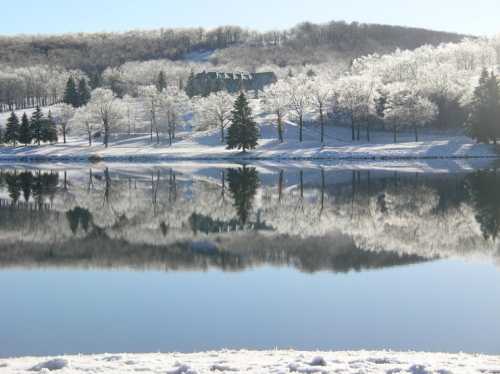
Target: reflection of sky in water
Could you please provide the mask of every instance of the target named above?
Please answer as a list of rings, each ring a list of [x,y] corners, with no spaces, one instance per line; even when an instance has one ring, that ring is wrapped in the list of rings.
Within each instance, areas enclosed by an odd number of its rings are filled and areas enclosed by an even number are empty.
[[[91,171],[84,167],[67,173],[2,171],[0,177],[0,356],[42,354],[118,352],[191,351],[225,348],[378,349],[500,353],[500,279],[498,239],[500,228],[500,175],[493,171],[429,174],[317,169],[301,170],[291,167],[217,169],[210,167],[192,173],[165,168],[119,172],[96,167]],[[12,197],[20,203],[12,207]]]
[[[292,269],[261,268],[237,273],[210,272],[133,272],[123,271],[5,270],[0,273],[0,294],[2,302],[0,325],[0,355],[48,354],[106,352],[192,351],[222,348],[244,348],[357,349],[382,349],[500,353],[500,272],[494,265],[454,260],[445,260],[435,262],[376,271],[342,274],[323,273],[305,274]]]

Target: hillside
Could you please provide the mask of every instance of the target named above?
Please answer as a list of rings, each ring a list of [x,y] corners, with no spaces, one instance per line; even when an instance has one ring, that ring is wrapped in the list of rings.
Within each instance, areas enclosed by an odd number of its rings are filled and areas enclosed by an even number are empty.
[[[382,25],[338,22],[331,22],[327,24],[303,23],[291,29],[282,31],[261,32],[246,30],[236,26],[225,26],[210,30],[200,28],[184,29],[163,29],[147,31],[132,31],[121,33],[104,33],[45,35],[24,35],[0,37],[0,64],[23,66],[42,64],[58,65],[70,69],[81,69],[91,77],[97,76],[107,67],[120,65],[129,61],[143,61],[159,59],[169,59],[178,60],[190,53],[205,51],[218,51],[210,58],[213,65],[229,62],[236,64],[275,64],[281,66],[297,64],[325,62],[333,57],[353,57],[376,52],[380,53],[389,52],[397,48],[406,49],[413,49],[425,44],[435,45],[446,42],[456,42],[463,39],[464,35],[412,28]]]

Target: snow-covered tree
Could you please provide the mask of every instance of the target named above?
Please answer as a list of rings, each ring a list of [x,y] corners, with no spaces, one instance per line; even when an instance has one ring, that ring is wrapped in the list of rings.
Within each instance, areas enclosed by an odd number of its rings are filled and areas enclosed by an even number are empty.
[[[63,137],[63,143],[66,143],[67,136],[70,132],[70,128],[71,120],[75,113],[75,107],[71,104],[63,103],[59,105],[59,109],[56,116],[54,116],[54,120],[56,125],[59,129],[59,131]]]
[[[342,111],[349,115],[351,124],[352,141],[360,139],[360,130],[361,122],[366,121],[367,140],[370,140],[370,136],[368,118],[369,114],[375,112],[375,107],[376,83],[371,76],[352,75],[340,78],[335,85],[335,97],[337,105]],[[357,134],[355,131],[357,128]]]
[[[297,78],[290,78],[288,82],[288,89],[289,105],[290,109],[294,114],[298,120],[299,128],[299,141],[302,142],[303,140],[303,135],[304,117],[311,103],[310,93],[307,87],[307,79],[302,77]]]
[[[92,114],[95,119],[99,120],[103,134],[103,144],[108,147],[110,134],[117,129],[124,115],[124,108],[122,103],[113,93],[110,89],[99,88],[92,91],[91,99],[86,107]]]
[[[85,106],[77,109],[74,115],[70,121],[70,126],[76,130],[76,131],[84,133],[88,139],[88,145],[91,146],[93,134],[101,128],[100,122],[96,120],[96,116],[92,113],[91,108]]]
[[[437,113],[437,107],[428,99],[422,96],[406,84],[397,83],[389,86],[389,95],[386,107],[385,117],[389,122],[393,124],[394,142],[397,140],[397,129],[402,126],[407,126],[413,129],[415,136],[415,141],[419,141],[418,134],[418,128],[430,123],[434,120]]]
[[[159,139],[159,132],[166,132],[169,140],[169,144],[171,145],[176,136],[177,128],[185,119],[186,114],[191,111],[189,99],[185,92],[181,90],[176,86],[170,86],[163,90],[159,96],[160,102],[160,107],[158,113],[158,125],[157,139]]]
[[[221,92],[214,93],[204,98],[199,99],[195,107],[195,120],[198,129],[203,130],[215,127],[220,128],[221,143],[225,143],[225,129],[230,124],[231,116],[231,112],[233,108],[234,101],[234,97],[225,91],[219,91]]]
[[[275,116],[276,120],[278,139],[281,144],[284,140],[283,135],[283,130],[284,122],[290,110],[290,88],[287,81],[283,80],[280,80],[272,85],[265,88],[262,96],[262,100],[265,110],[271,113]]]

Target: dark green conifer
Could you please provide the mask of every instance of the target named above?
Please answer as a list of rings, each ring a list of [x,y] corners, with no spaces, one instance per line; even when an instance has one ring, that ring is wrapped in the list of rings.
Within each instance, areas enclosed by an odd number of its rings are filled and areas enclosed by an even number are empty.
[[[167,83],[164,71],[160,71],[160,73],[159,73],[156,85],[158,91],[161,92],[167,88]]]
[[[43,113],[40,108],[41,107],[37,106],[34,113],[32,114],[30,122],[30,126],[31,130],[32,138],[39,146],[42,140],[42,133],[44,125],[44,121],[45,121]]]
[[[90,89],[86,79],[82,78],[79,82],[78,87],[78,105],[79,107],[84,106],[90,101],[91,95]]]
[[[64,94],[63,101],[65,103],[74,107],[78,107],[80,103],[79,95],[77,89],[75,81],[73,77],[70,77],[67,82]]]
[[[232,114],[231,124],[227,133],[227,149],[240,149],[244,152],[248,149],[253,149],[256,147],[258,138],[258,130],[257,125],[253,119],[251,109],[244,93],[242,92],[236,100]]]
[[[16,148],[16,144],[19,139],[19,120],[15,112],[12,112],[10,116],[7,121],[6,128],[4,136],[4,141],[7,143],[11,143]]]
[[[30,144],[32,140],[32,136],[29,118],[25,112],[22,117],[21,123],[19,131],[19,142],[25,145],[26,146]]]

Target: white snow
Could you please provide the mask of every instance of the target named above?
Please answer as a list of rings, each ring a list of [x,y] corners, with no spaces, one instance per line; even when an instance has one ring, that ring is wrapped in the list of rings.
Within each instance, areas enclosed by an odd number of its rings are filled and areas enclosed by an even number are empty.
[[[91,373],[165,373],[170,374],[235,373],[350,373],[404,373],[421,374],[426,373],[442,374],[446,373],[461,374],[472,374],[476,373],[491,374],[500,372],[500,356],[489,356],[477,354],[463,354],[401,352],[383,351],[307,352],[288,350],[258,351],[246,351],[225,350],[221,351],[196,353],[191,354],[169,353],[104,355],[72,356],[51,359],[35,357],[0,359],[0,373],[5,374],[17,374],[28,373],[35,368],[41,372],[54,372],[64,374]]]
[[[392,143],[392,134],[388,132],[372,132],[370,143],[364,140],[351,142],[350,137],[350,129],[341,127],[327,127],[325,145],[319,143],[319,129],[315,126],[310,125],[304,128],[304,142],[297,141],[298,126],[290,121],[285,127],[285,142],[281,144],[276,140],[276,130],[274,126],[266,123],[260,126],[261,134],[257,148],[244,154],[238,151],[226,149],[225,145],[221,144],[219,130],[215,129],[201,132],[181,131],[177,134],[177,139],[171,147],[164,138],[158,145],[155,138],[151,143],[149,133],[132,136],[118,135],[113,136],[110,146],[106,149],[99,143],[89,147],[84,137],[70,137],[67,144],[62,144],[11,148],[7,147],[0,148],[0,160],[87,160],[89,156],[95,156],[109,161],[130,160],[192,160],[196,159],[211,160],[240,160],[244,159],[277,160],[337,159],[352,160],[386,160],[417,159],[498,157],[491,145],[477,144],[466,136],[449,133],[430,132],[421,134],[421,141],[413,142],[411,133],[403,133],[399,135],[400,143]]]

